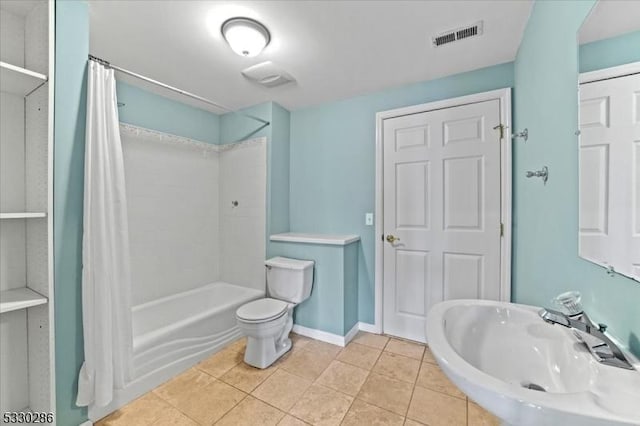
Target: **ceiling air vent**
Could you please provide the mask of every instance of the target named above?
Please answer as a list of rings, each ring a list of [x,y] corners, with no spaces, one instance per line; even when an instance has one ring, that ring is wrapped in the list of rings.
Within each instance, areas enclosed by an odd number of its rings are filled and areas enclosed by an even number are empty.
[[[256,83],[269,88],[280,86],[294,81],[296,79],[277,65],[270,61],[265,61],[267,62],[260,63],[240,71],[246,78]]]
[[[433,37],[432,40],[434,47],[438,47],[443,45],[464,39],[477,36],[483,34],[483,21],[479,21],[473,25],[448,31],[445,32]]]

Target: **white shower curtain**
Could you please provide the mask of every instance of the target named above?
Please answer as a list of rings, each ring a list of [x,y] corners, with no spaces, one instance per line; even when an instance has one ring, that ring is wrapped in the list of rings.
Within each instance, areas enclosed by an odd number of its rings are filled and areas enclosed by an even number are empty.
[[[120,137],[114,71],[90,59],[88,66],[88,75],[85,160],[84,177],[84,224],[83,247],[82,296],[84,347],[85,358],[79,374],[77,406],[93,405],[101,408],[112,401],[114,390],[124,387],[132,377],[132,339],[130,262],[123,154]]]

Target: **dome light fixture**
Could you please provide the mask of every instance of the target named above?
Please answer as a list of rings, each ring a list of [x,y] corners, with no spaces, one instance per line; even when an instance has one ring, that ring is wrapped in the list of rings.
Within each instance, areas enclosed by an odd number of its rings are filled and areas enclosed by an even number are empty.
[[[242,17],[235,17],[227,20],[221,25],[221,32],[224,38],[234,52],[241,56],[248,57],[255,57],[270,43],[270,34],[267,28],[259,22],[250,18]]]

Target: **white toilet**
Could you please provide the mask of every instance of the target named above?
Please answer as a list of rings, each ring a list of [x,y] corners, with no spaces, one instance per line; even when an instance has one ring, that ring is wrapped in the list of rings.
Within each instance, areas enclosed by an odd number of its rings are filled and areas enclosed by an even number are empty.
[[[248,364],[258,368],[267,368],[290,349],[292,344],[288,337],[293,325],[293,310],[296,305],[309,298],[313,281],[314,261],[292,259],[281,257],[275,257],[265,261],[266,273],[267,298],[252,301],[240,307],[236,312],[236,317],[240,328],[247,339],[244,361]]]

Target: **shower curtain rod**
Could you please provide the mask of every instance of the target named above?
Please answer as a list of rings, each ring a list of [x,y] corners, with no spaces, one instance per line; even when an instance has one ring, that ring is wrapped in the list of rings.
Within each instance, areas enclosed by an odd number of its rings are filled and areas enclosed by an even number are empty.
[[[158,81],[142,75],[114,65],[105,60],[89,54],[88,58],[105,66],[120,72],[145,81],[199,101],[213,106],[257,121],[264,125],[260,128],[268,126],[270,122],[246,113],[238,111],[215,102],[208,99]]]

